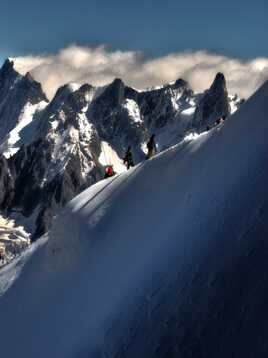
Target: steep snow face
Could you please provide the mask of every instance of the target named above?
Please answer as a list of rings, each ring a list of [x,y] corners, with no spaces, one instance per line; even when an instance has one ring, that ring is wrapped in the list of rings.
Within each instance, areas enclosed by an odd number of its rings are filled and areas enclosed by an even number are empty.
[[[268,167],[262,164],[267,162],[268,144],[266,136],[268,125],[266,116],[268,87],[267,83],[236,113],[220,125],[206,133],[190,138],[126,172],[92,186],[72,200],[58,217],[49,235],[0,273],[0,286],[2,290],[0,301],[1,318],[0,335],[2,339],[1,351],[4,356],[47,357],[114,357],[143,358],[184,357],[261,357],[267,355],[268,326],[267,298],[267,242],[268,226],[266,218],[268,210],[267,193]],[[28,336],[36,337],[29,345]],[[13,285],[7,285],[11,276]]]
[[[7,137],[11,130],[15,128],[20,120],[25,119],[24,114],[28,119],[33,115],[24,113],[30,110],[28,109],[32,104],[33,106],[43,101],[48,102],[46,97],[42,90],[40,83],[34,81],[32,77],[28,74],[26,76],[22,76],[14,70],[13,66],[15,65],[7,59],[0,71],[0,115],[1,119],[0,132],[0,141]]]
[[[156,133],[157,137],[158,149],[161,150],[167,148],[170,143],[174,144],[179,142],[192,128],[192,118],[199,96],[194,94],[185,81],[179,80],[172,84],[161,88],[143,92],[139,92],[125,85],[120,79],[116,79],[113,83],[106,87],[104,91],[90,104],[87,115],[90,121],[95,125],[99,135],[103,141],[107,141],[116,152],[118,156],[122,159],[125,151],[130,144],[135,163],[145,159],[145,155],[147,151],[145,144],[152,133]]]
[[[122,106],[128,111],[128,114],[130,118],[131,118],[134,123],[142,123],[141,115],[140,112],[139,108],[137,104],[134,100],[128,99],[126,99]]]
[[[40,111],[44,110],[48,103],[44,101],[42,101],[34,105],[28,102],[23,108],[18,118],[17,124],[3,139],[0,143],[0,152],[7,158],[13,155],[18,151],[21,146],[27,144],[31,142],[35,136],[35,129],[34,116],[37,120]]]

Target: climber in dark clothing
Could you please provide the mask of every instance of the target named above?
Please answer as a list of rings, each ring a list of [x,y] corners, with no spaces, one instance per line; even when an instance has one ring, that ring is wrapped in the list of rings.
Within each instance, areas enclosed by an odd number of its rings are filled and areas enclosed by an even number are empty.
[[[128,165],[127,166],[127,169],[129,169],[129,168],[134,166],[134,162],[132,156],[131,150],[131,146],[129,146],[125,154],[125,156],[123,160],[124,164]]]
[[[155,138],[155,134],[152,134],[152,135],[149,140],[147,144],[148,151],[147,158],[148,159],[155,155],[156,153],[156,147]]]

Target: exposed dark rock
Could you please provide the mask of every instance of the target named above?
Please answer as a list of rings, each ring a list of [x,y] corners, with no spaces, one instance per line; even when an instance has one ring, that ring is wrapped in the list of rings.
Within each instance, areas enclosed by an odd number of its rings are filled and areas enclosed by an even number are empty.
[[[159,89],[143,92],[139,93],[138,101],[141,109],[141,113],[146,124],[149,128],[152,127],[161,128],[165,127],[168,123],[173,122],[177,116],[178,112],[173,103],[176,96],[180,96],[179,102],[185,101],[186,98],[193,96],[193,92],[189,86],[187,82],[182,79],[178,79],[174,84],[165,86]]]
[[[39,140],[27,146],[23,146],[14,157],[9,160],[10,164],[14,169],[15,175],[15,186],[14,197],[10,206],[10,207],[21,207],[24,215],[28,216],[32,214],[34,209],[38,206],[41,201],[42,195],[42,185],[44,182],[47,172],[50,160],[49,150],[42,140]]]
[[[106,106],[108,105],[110,109],[114,109],[115,108],[122,103],[125,97],[125,86],[121,79],[115,79],[104,91],[98,98],[96,101],[96,105],[98,106],[102,104],[103,102]]]
[[[125,85],[120,79],[116,79],[112,84],[107,87],[104,91],[92,104],[89,108],[87,115],[96,128],[98,134],[101,139],[108,142],[121,158],[124,154],[124,150],[130,145],[132,145],[134,157],[138,160],[144,159],[144,154],[141,150],[139,144],[144,141],[146,131],[144,123],[134,121],[129,114],[126,105],[126,100],[133,100],[137,105],[139,93],[135,90]]]
[[[10,171],[7,160],[4,156],[0,154],[0,206],[1,208],[5,208],[10,205],[11,201],[13,200],[15,183]]]
[[[44,205],[38,216],[36,223],[36,230],[31,239],[35,240],[50,229],[53,220],[63,206],[75,196],[91,185],[102,179],[104,176],[104,170],[100,165],[93,168],[85,179],[80,172],[82,172],[81,163],[75,155],[70,159],[66,168],[63,174],[56,177],[43,189],[43,201]]]
[[[198,126],[201,118],[201,122],[202,120],[201,126],[205,129],[207,125],[211,126],[217,119],[224,117],[228,117],[231,111],[229,101],[225,78],[222,73],[217,73],[214,81],[209,89],[204,94],[200,101],[195,113],[195,117],[194,122],[196,126]]]
[[[12,61],[6,60],[0,71],[0,140],[15,127],[18,122],[19,117],[26,103],[35,104],[39,103],[40,101],[44,101],[48,102],[47,98],[42,89],[41,84],[33,80],[33,78],[28,74],[27,76],[23,76],[14,70],[14,64]]]

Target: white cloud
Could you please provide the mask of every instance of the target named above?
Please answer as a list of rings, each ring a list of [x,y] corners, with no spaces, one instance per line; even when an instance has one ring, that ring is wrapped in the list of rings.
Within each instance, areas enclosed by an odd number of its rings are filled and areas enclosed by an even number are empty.
[[[51,100],[59,86],[70,82],[87,83],[97,86],[101,86],[111,82],[116,78],[121,78],[126,84],[139,89],[162,85],[180,78],[187,80],[192,88],[198,92],[209,88],[217,72],[223,72],[226,78],[228,90],[231,94],[237,94],[241,97],[246,98],[252,94],[268,77],[268,58],[258,58],[244,62],[237,59],[204,51],[175,53],[155,59],[146,57],[144,53],[137,51],[109,51],[105,45],[94,48],[71,45],[54,55],[28,56],[15,58],[15,68],[24,75],[29,70],[36,80],[41,82],[44,90]]]

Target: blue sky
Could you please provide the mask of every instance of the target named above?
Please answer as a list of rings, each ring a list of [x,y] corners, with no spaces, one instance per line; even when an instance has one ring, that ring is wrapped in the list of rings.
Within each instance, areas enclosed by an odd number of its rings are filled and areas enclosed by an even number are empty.
[[[149,0],[121,1],[101,0],[81,1],[54,1],[50,0],[39,2],[35,0],[12,0],[1,4],[0,35],[1,33],[0,60],[9,57],[24,56],[30,54],[50,54],[73,43],[84,46],[88,45],[95,46],[106,43],[114,49],[129,50],[142,50],[155,57],[161,56],[174,52],[179,52],[186,49],[199,50],[207,50],[242,59],[249,59],[262,56],[268,57],[268,49],[266,36],[268,24],[268,1],[234,1],[227,0],[220,2],[210,0],[194,1],[165,0],[157,1]]]
[[[0,64],[8,57],[15,58],[15,69],[23,74],[29,71],[42,85],[49,98],[52,98],[58,87],[68,82],[86,83],[101,86],[111,82],[114,78],[119,77],[127,84],[138,89],[142,89],[165,84],[180,78],[187,80],[195,91],[199,92],[209,88],[217,72],[223,72],[231,93],[247,99],[268,77],[268,48],[267,43],[268,15],[268,1],[226,0],[219,2],[215,0],[182,1],[176,0],[137,0],[133,1],[121,0],[89,0],[63,1],[13,0],[9,2],[5,1],[1,6],[0,37]]]

